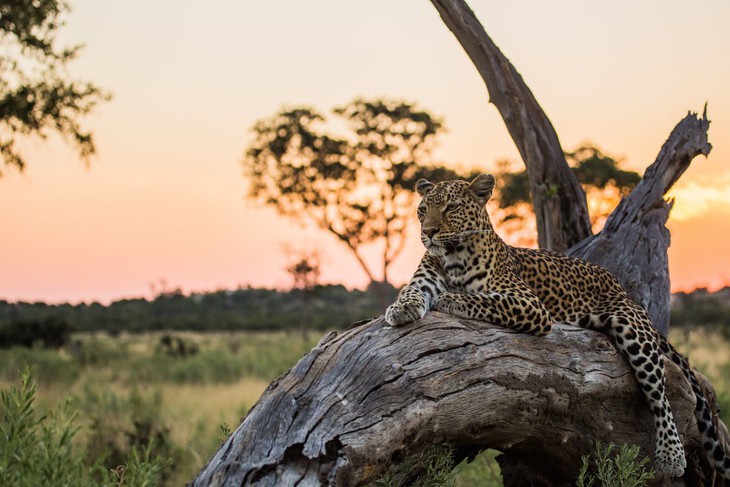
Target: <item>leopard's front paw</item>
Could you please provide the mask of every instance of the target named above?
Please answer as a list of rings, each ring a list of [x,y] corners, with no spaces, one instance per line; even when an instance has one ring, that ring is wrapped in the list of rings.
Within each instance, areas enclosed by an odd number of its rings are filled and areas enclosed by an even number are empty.
[[[398,326],[415,321],[423,317],[426,311],[423,307],[416,303],[406,303],[397,301],[387,308],[385,315],[386,321],[392,326]]]
[[[463,317],[467,317],[467,306],[460,295],[454,293],[446,292],[439,296],[433,306],[433,309],[458,316]]]

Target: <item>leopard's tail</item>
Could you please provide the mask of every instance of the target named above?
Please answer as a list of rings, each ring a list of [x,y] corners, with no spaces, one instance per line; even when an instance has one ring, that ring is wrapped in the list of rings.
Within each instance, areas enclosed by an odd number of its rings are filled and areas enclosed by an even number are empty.
[[[719,438],[718,429],[709,404],[699,383],[686,358],[679,353],[664,337],[659,336],[659,343],[661,351],[680,368],[690,384],[697,400],[695,410],[695,415],[705,451],[708,458],[718,472],[724,477],[730,479],[730,461],[723,443]]]

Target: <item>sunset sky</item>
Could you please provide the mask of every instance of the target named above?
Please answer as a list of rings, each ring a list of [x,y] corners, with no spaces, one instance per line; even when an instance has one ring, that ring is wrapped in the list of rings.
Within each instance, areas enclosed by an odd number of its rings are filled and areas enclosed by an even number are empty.
[[[289,287],[285,247],[321,250],[324,281],[362,287],[367,279],[350,255],[329,235],[283,218],[245,199],[246,184],[239,164],[255,120],[274,114],[282,105],[309,104],[323,111],[359,96],[384,96],[412,101],[444,118],[448,129],[437,150],[441,160],[490,171],[498,159],[520,160],[496,108],[488,103],[486,88],[464,52],[428,0],[306,1],[70,0],[73,8],[61,40],[87,45],[70,70],[75,77],[91,80],[115,95],[85,122],[95,132],[99,154],[87,168],[67,145],[55,138],[23,142],[29,165],[23,175],[9,168],[0,180],[0,299],[80,302],[152,295],[151,284],[162,280],[187,292],[246,286]],[[566,150],[590,139],[610,154],[626,158],[626,167],[642,172],[652,162],[671,129],[690,110],[699,112],[708,101],[712,154],[697,158],[671,194],[677,199],[671,219],[670,271],[674,290],[730,285],[730,2],[662,0],[591,2],[572,1],[469,1],[491,37],[519,70],[554,124]],[[414,230],[412,241],[390,274],[398,284],[408,279],[423,252]]]

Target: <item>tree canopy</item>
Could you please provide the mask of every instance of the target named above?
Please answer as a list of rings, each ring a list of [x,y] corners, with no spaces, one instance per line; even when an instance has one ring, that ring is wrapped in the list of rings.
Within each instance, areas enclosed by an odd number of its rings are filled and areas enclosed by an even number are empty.
[[[351,251],[371,282],[388,281],[388,267],[403,249],[408,225],[413,220],[414,184],[420,177],[441,180],[458,177],[457,172],[433,162],[431,153],[438,135],[444,130],[442,121],[427,111],[407,102],[395,100],[358,98],[345,105],[334,108],[328,117],[309,107],[284,108],[273,116],[259,121],[253,128],[253,139],[246,151],[243,161],[244,175],[250,183],[250,197],[274,207],[280,214],[298,219],[305,217],[335,236]],[[362,254],[362,246],[375,242],[381,243],[381,275],[377,275],[372,264],[368,264]]]
[[[36,136],[44,139],[51,132],[55,132],[72,141],[81,157],[86,160],[96,152],[93,134],[81,126],[78,118],[89,113],[99,102],[109,99],[109,95],[92,83],[71,79],[67,69],[68,63],[78,56],[82,45],[59,47],[57,40],[58,30],[65,24],[64,17],[70,10],[69,4],[61,0],[11,0],[0,2],[0,43],[3,47],[0,57],[0,157],[5,166],[12,166],[22,171],[27,162],[16,145],[18,136]]]
[[[629,194],[640,180],[640,176],[637,172],[620,169],[623,159],[608,154],[591,142],[584,142],[573,151],[564,154],[572,172],[578,180],[586,193],[593,231],[599,231],[607,217],[616,206],[621,198]],[[526,169],[514,171],[509,161],[500,161],[499,168],[498,187],[496,193],[496,199],[499,209],[499,223],[506,224],[511,221],[523,228],[525,219],[532,214],[529,177]],[[521,231],[520,243],[532,243],[532,236],[527,237]]]

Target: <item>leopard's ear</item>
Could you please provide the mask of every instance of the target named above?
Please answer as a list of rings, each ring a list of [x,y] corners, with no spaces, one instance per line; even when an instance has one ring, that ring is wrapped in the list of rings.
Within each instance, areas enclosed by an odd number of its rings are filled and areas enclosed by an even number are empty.
[[[469,189],[481,205],[485,205],[491,196],[495,185],[495,179],[493,175],[489,174],[479,174],[470,184]]]
[[[435,186],[434,184],[425,179],[421,179],[416,182],[415,188],[418,193],[422,196],[426,196]]]

